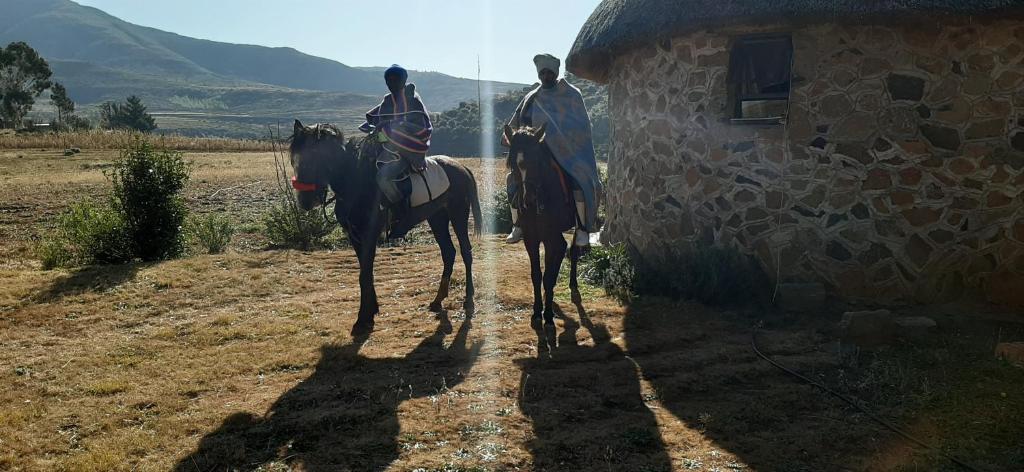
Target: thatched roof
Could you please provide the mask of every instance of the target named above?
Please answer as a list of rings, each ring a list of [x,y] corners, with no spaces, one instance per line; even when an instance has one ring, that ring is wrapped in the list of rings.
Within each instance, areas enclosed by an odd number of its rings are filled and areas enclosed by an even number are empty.
[[[957,15],[993,14],[1012,9],[1024,10],[1024,0],[603,0],[581,30],[567,59],[567,69],[577,75],[598,82],[606,82],[607,68],[612,58],[636,46],[699,29],[746,23],[778,22],[860,21],[874,17],[897,19],[924,14]]]

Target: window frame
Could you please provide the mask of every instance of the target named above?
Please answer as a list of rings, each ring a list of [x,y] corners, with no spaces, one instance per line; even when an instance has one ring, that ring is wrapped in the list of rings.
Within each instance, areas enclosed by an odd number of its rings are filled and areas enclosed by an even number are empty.
[[[792,92],[794,79],[793,72],[793,65],[795,58],[792,33],[786,32],[769,32],[765,33],[750,34],[733,37],[729,45],[729,69],[727,73],[728,105],[729,114],[728,121],[733,124],[744,125],[767,125],[782,124],[786,123]],[[741,94],[740,90],[741,84],[737,78],[736,61],[737,50],[740,45],[784,41],[788,45],[789,63],[784,65],[789,69],[788,86],[785,92],[763,93],[753,93]],[[742,117],[742,104],[749,101],[786,101],[787,112],[780,116],[748,118]]]

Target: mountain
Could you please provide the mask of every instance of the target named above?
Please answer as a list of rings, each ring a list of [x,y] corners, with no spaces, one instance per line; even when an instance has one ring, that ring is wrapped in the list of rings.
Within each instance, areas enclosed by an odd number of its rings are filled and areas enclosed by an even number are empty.
[[[312,120],[345,119],[346,127],[378,99],[384,89],[381,69],[352,67],[338,62],[305,54],[294,49],[234,44],[192,38],[126,22],[95,8],[83,6],[68,0],[0,0],[0,44],[24,40],[50,62],[56,80],[66,85],[73,100],[86,106],[135,94],[141,96],[152,111],[156,111],[161,129],[169,129],[159,118],[159,112],[181,117],[181,113],[198,113],[210,119],[222,116],[272,112],[272,119],[295,116]],[[410,71],[410,80],[423,90],[428,107],[438,111],[454,108],[461,102],[477,97],[478,84],[475,80],[458,78],[435,72]],[[491,82],[492,89],[498,94],[521,88],[522,84]],[[354,107],[339,111],[338,106]]]

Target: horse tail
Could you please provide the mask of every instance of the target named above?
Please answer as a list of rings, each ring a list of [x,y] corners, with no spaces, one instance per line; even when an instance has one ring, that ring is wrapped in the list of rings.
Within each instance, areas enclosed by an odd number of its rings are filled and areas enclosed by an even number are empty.
[[[470,203],[474,221],[474,235],[478,237],[482,235],[483,226],[484,224],[480,204],[476,179],[472,172],[467,169],[470,179],[471,188],[469,194]]]

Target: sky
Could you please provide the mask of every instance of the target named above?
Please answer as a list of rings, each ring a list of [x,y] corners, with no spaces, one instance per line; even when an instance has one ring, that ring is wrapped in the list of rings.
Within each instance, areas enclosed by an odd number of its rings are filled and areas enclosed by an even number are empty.
[[[129,22],[201,39],[276,47],[291,47],[308,54],[328,58],[353,66],[386,66],[396,63],[410,69],[441,72],[459,77],[476,78],[478,54],[482,78],[531,84],[537,81],[532,59],[539,52],[550,53],[564,60],[580,28],[601,0],[461,0],[431,1],[393,0],[389,1],[315,0],[298,1],[277,0],[75,0],[81,4],[95,7]]]

